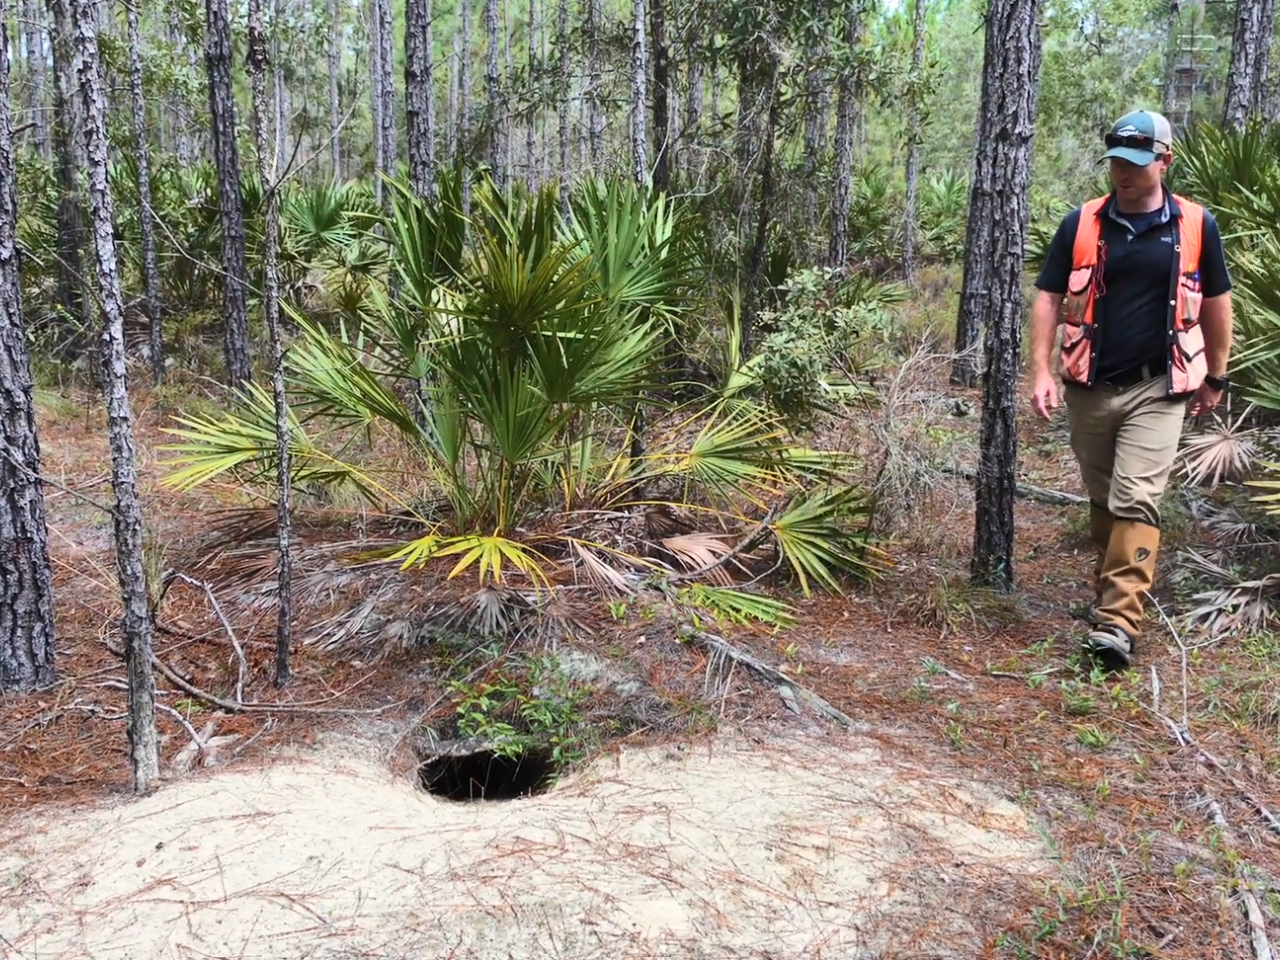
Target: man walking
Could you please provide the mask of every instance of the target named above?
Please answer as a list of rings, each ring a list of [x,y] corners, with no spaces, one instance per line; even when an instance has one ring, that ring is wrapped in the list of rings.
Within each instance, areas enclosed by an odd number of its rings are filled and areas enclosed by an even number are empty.
[[[1119,118],[1105,138],[1113,192],[1070,213],[1058,227],[1039,278],[1031,319],[1032,405],[1038,415],[1049,420],[1060,396],[1050,364],[1057,327],[1064,324],[1058,362],[1073,448],[1090,498],[1090,536],[1097,550],[1094,611],[1085,647],[1112,670],[1131,665],[1143,613],[1143,593],[1152,588],[1160,536],[1159,504],[1178,450],[1188,399],[1192,417],[1214,409],[1228,383],[1226,373],[1232,337],[1231,283],[1216,221],[1202,206],[1168,191],[1163,178],[1173,159],[1172,132],[1166,117],[1139,110]]]

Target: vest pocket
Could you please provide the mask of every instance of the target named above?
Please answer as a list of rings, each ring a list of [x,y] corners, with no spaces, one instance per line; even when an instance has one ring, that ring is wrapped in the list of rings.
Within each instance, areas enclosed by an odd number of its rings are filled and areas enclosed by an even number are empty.
[[[1177,347],[1183,361],[1188,364],[1205,353],[1205,342],[1202,328],[1197,324],[1186,329],[1177,331],[1176,339]]]
[[[1068,285],[1066,318],[1068,326],[1083,324],[1092,293],[1095,265],[1089,265],[1071,270],[1069,276]]]
[[[1179,313],[1182,326],[1189,329],[1196,326],[1199,321],[1203,296],[1202,291],[1191,289],[1185,277],[1181,282],[1179,292],[1180,296]]]

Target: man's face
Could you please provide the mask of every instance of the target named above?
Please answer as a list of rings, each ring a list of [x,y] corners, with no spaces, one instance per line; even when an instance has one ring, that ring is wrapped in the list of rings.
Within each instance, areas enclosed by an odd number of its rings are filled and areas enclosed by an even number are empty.
[[[1119,198],[1123,200],[1132,200],[1141,198],[1150,194],[1158,188],[1164,173],[1171,161],[1171,154],[1165,154],[1146,166],[1140,166],[1129,161],[1114,157],[1109,160],[1111,179]]]

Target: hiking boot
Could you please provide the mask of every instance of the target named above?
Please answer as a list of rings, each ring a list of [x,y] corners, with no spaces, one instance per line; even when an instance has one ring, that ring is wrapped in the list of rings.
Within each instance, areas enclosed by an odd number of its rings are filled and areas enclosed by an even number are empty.
[[[1107,624],[1096,624],[1084,640],[1084,650],[1109,671],[1125,670],[1131,666],[1134,652],[1134,644],[1132,639],[1123,628]]]

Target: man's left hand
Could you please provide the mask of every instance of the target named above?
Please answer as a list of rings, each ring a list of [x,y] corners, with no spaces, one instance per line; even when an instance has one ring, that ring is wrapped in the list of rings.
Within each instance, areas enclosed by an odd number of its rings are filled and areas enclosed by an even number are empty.
[[[1193,396],[1190,405],[1190,416],[1197,417],[1213,411],[1221,399],[1222,391],[1216,390],[1206,383],[1202,383]]]

